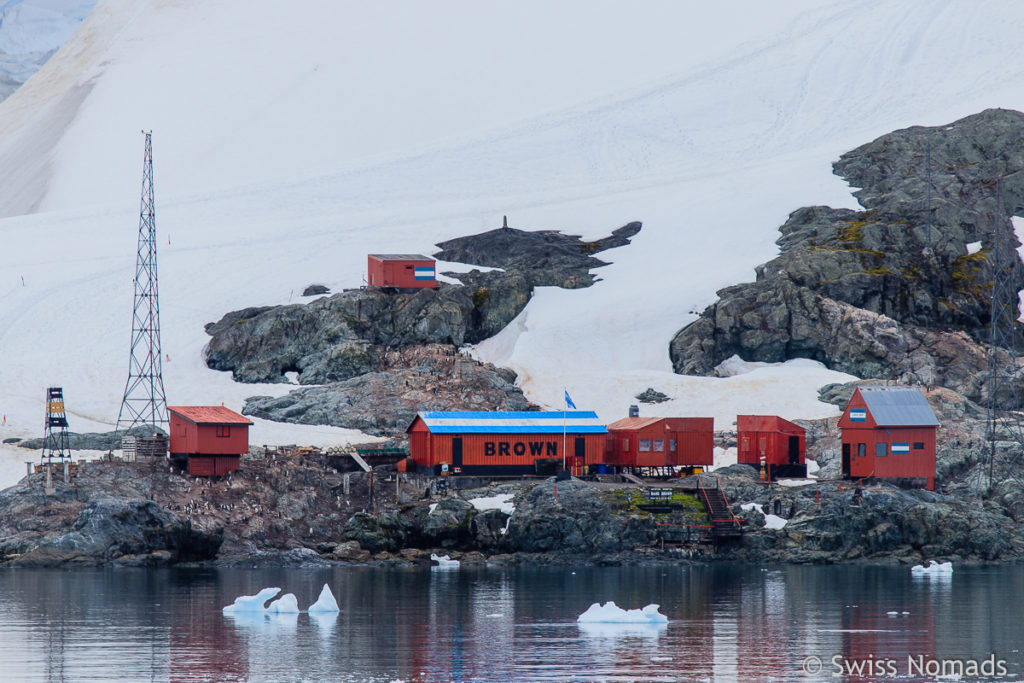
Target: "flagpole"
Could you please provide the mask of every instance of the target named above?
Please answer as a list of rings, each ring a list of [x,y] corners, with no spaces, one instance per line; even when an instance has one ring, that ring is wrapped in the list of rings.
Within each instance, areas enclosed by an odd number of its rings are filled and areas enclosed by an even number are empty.
[[[566,432],[567,410],[567,405],[563,410],[563,470],[567,469],[566,468]]]

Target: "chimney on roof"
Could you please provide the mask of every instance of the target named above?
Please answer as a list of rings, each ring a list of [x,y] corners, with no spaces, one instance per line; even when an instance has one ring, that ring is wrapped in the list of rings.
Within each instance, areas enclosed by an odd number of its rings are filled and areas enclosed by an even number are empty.
[[[503,216],[503,228],[508,228],[507,217],[508,216]]]
[[[639,417],[639,408],[637,404],[631,404],[629,407],[628,415],[630,418],[634,418]]]

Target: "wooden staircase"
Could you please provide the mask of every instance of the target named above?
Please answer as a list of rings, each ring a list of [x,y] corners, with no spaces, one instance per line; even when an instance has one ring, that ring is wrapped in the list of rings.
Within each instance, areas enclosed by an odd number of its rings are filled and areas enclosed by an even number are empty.
[[[704,505],[710,519],[712,537],[716,543],[721,539],[738,537],[742,535],[742,529],[739,521],[732,512],[719,481],[716,476],[716,485],[713,489],[705,487],[699,476],[698,481],[701,501]]]

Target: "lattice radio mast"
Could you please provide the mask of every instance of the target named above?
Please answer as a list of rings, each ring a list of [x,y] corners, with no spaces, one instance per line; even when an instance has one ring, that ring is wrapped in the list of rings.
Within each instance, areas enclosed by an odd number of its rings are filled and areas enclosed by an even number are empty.
[[[1002,464],[1000,476],[1018,479],[1021,461],[1020,446],[1024,444],[1024,426],[1021,422],[1019,393],[1016,386],[1020,376],[1017,366],[1018,341],[1020,326],[1017,316],[1018,293],[1014,277],[1017,254],[1011,231],[1004,229],[1007,218],[1003,201],[1001,177],[994,185],[996,207],[993,218],[992,273],[993,278],[990,305],[990,334],[988,352],[988,379],[986,427],[987,449],[982,461],[983,466],[979,472],[979,489],[991,489],[995,483],[995,465]],[[1000,441],[1016,443],[1016,447],[1002,453],[997,445]]]
[[[134,307],[130,367],[123,400],[115,430],[127,430],[137,425],[150,425],[155,429],[162,425],[165,432],[168,421],[165,394],[162,375],[155,224],[155,211],[152,160],[151,132],[143,131],[145,138],[144,169],[143,173],[136,272],[134,282]]]

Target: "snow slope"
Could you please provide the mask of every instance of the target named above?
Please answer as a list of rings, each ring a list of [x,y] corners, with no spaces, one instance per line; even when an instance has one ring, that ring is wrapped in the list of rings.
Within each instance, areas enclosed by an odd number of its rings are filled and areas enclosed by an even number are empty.
[[[0,0],[0,101],[12,93],[34,73],[71,36],[94,5],[96,0]]]
[[[754,266],[774,256],[777,229],[791,210],[811,204],[856,207],[847,187],[829,171],[838,154],[898,127],[941,124],[988,107],[1024,108],[1024,5],[1011,1],[958,2],[859,0],[759,3],[715,7],[671,1],[636,3],[577,0],[496,4],[465,1],[387,4],[312,0],[291,4],[261,0],[101,0],[77,32],[43,68],[0,107],[0,412],[8,417],[0,436],[39,434],[45,386],[63,384],[74,431],[109,429],[116,417],[127,371],[143,129],[153,129],[165,380],[169,403],[223,403],[238,410],[246,395],[284,393],[286,385],[241,386],[203,366],[204,324],[237,307],[291,302],[312,281],[337,289],[361,284],[367,252],[430,252],[437,241],[499,226],[504,213],[515,228],[558,228],[594,239],[633,219],[645,222],[633,245],[606,253],[601,283],[586,290],[543,289],[507,330],[473,350],[475,356],[514,368],[528,397],[557,410],[565,387],[581,409],[595,409],[608,422],[624,415],[635,394],[651,386],[673,397],[643,414],[711,415],[726,429],[738,412],[774,412],[791,419],[836,413],[815,399],[818,385],[850,378],[801,360],[723,379],[678,377],[670,372],[667,341],[726,285],[752,279]],[[332,443],[354,438],[348,431],[257,424],[255,443]]]

